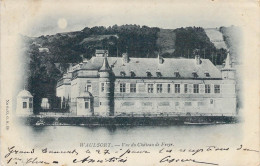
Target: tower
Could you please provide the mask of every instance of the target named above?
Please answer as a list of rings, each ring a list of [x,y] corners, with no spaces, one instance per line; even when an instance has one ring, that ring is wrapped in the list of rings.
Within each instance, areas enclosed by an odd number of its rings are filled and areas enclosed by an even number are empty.
[[[235,79],[235,70],[236,69],[232,68],[232,64],[229,52],[227,55],[227,57],[225,61],[225,65],[221,70],[222,75],[222,79]]]
[[[33,97],[30,92],[24,89],[25,90],[20,91],[18,95],[17,94],[17,99],[16,114],[19,115],[32,115],[33,113]]]
[[[114,115],[114,112],[112,108],[113,102],[113,96],[112,83],[113,85],[112,76],[112,71],[109,65],[107,58],[105,55],[102,66],[99,70],[99,77],[100,75],[99,82],[100,86],[99,95],[99,111],[97,112],[95,110],[95,114],[98,113],[99,115],[104,116],[109,116]]]
[[[83,91],[85,92],[81,92],[79,96],[77,98],[77,115],[84,116],[92,116],[93,114],[93,97],[91,93],[87,91]]]

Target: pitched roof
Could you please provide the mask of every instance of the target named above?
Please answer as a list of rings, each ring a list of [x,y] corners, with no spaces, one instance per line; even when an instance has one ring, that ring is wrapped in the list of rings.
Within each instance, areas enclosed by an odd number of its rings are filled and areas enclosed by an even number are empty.
[[[207,78],[205,72],[208,72],[210,76],[209,78],[221,78],[221,72],[212,64],[210,60],[206,59],[201,59],[201,64],[197,65],[195,59],[190,59],[164,58],[164,62],[160,65],[157,58],[130,58],[129,62],[125,63],[121,57],[107,57],[107,59],[115,76],[121,77],[120,73],[125,71],[125,76],[131,76],[131,71],[135,72],[135,77],[147,77],[147,70],[152,74],[152,77],[157,77],[156,72],[161,72],[161,77],[176,77],[175,72],[178,71],[181,78],[193,78],[193,72],[195,71],[199,78]],[[92,57],[92,59],[81,66],[82,69],[95,70],[100,70],[102,66],[104,61],[104,57]]]

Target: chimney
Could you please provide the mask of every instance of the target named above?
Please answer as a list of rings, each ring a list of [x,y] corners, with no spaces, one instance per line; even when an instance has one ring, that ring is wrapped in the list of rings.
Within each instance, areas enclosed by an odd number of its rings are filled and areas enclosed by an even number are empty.
[[[129,57],[127,53],[123,53],[122,56],[124,63],[128,63],[129,61]]]
[[[158,62],[159,64],[163,64],[163,60],[164,61],[162,57],[158,54]]]
[[[195,59],[196,65],[200,65],[201,64],[201,60],[199,55],[195,55]]]

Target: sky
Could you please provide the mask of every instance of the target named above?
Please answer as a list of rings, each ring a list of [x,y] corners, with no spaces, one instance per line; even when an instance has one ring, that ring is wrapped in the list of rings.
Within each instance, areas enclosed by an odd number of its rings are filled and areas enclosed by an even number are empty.
[[[118,1],[76,1],[79,3],[71,3],[74,1],[68,1],[64,2],[56,1],[52,3],[46,3],[42,2],[30,8],[27,14],[31,17],[25,17],[26,26],[21,33],[28,36],[34,36],[49,35],[62,32],[76,31],[81,30],[86,27],[100,26],[104,26],[106,27],[115,25],[132,24],[143,25],[162,28],[171,29],[190,26],[198,26],[206,28],[213,28],[223,26],[230,26],[232,25],[241,26],[241,21],[243,14],[243,10],[237,8],[233,8],[233,4],[232,1],[219,3],[213,1],[203,0],[199,0],[195,3],[189,0],[184,2],[180,1],[156,1]]]

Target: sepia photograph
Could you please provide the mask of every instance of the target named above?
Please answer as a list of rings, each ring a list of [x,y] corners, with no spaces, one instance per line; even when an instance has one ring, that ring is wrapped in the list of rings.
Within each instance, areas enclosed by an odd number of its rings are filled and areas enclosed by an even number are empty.
[[[260,165],[259,150],[259,2],[251,1],[214,1],[200,0],[196,3],[190,0],[182,1],[80,1],[29,1],[18,2],[1,1],[1,112],[1,165],[77,165],[170,165],[187,166],[199,165],[240,166],[247,165]]]

